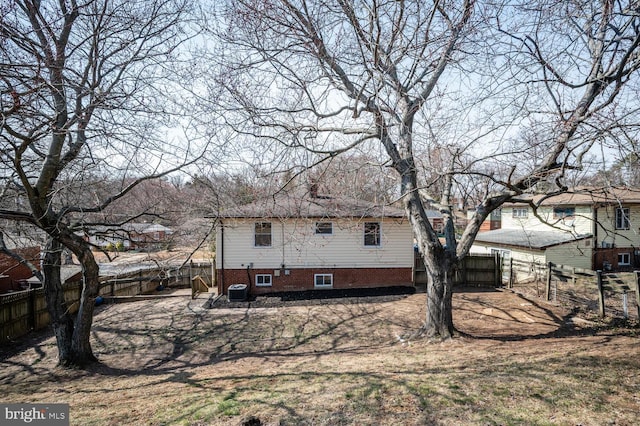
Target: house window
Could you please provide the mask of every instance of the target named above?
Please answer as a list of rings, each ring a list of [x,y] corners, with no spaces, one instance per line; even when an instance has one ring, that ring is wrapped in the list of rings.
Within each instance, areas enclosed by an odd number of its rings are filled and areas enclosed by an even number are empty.
[[[573,218],[575,215],[575,207],[554,207],[553,212],[554,219],[564,219]]]
[[[259,222],[255,224],[255,231],[254,235],[255,247],[271,247],[272,245],[271,222]]]
[[[331,274],[315,274],[314,277],[314,287],[317,288],[332,288],[333,284],[333,275]]]
[[[619,253],[618,256],[618,265],[621,266],[626,266],[630,265],[630,253]]]
[[[519,207],[517,208],[513,208],[512,213],[512,217],[515,218],[527,218],[528,216],[528,208],[524,207],[524,208]]]
[[[272,284],[272,276],[269,274],[256,274],[255,278],[255,282],[257,287],[264,287],[271,286]]]
[[[630,208],[616,208],[615,217],[615,229],[620,230],[626,230],[630,229]]]
[[[493,249],[493,247],[490,251],[491,255],[499,255],[502,259],[507,260],[511,259],[510,258],[511,252],[510,250],[497,249]]]
[[[316,222],[315,231],[316,234],[330,235],[333,234],[332,223],[333,222]]]
[[[377,247],[380,246],[381,236],[381,228],[379,222],[364,222],[364,245],[367,246]]]

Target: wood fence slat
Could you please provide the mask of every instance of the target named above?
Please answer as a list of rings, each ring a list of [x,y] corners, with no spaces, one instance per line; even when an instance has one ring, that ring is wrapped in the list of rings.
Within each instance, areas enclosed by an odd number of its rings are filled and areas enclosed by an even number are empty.
[[[598,298],[599,308],[599,312],[601,317],[604,318],[605,314],[604,292],[603,286],[602,283],[602,271],[598,270],[597,273],[597,280],[598,292],[599,300]]]

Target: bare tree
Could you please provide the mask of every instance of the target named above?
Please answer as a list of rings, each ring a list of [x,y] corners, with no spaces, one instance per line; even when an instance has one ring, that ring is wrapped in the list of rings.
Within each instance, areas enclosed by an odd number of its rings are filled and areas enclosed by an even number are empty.
[[[180,105],[172,101],[178,96],[174,76],[180,65],[178,47],[190,37],[187,31],[188,2],[181,0],[148,0],[137,2],[113,0],[42,2],[38,0],[16,0],[4,4],[0,21],[0,93],[1,183],[19,201],[11,205],[3,196],[0,218],[25,222],[45,231],[49,238],[43,264],[45,294],[58,347],[60,364],[81,366],[96,360],[91,348],[90,337],[95,298],[98,294],[98,267],[90,246],[80,231],[111,204],[123,198],[140,183],[169,173],[192,161],[192,148],[184,140],[177,142],[167,137],[167,131],[180,117]],[[72,251],[82,265],[83,285],[77,314],[71,314],[64,297],[60,275],[61,253],[64,246]],[[109,176],[108,192],[99,176]]]
[[[618,1],[483,3],[473,0],[446,0],[427,2],[355,0],[351,1],[279,0],[260,2],[239,0],[219,6],[216,12],[227,21],[216,33],[224,42],[222,73],[217,83],[227,89],[225,121],[238,133],[268,142],[275,154],[269,157],[266,144],[260,146],[260,159],[271,158],[274,165],[306,158],[314,165],[358,146],[387,160],[400,178],[401,198],[428,271],[427,314],[423,332],[428,336],[450,337],[455,332],[452,319],[452,275],[470,249],[484,219],[506,201],[535,190],[554,192],[566,190],[565,178],[571,170],[581,167],[585,154],[599,141],[589,134],[603,123],[640,65],[638,50],[640,39],[638,10]],[[477,211],[460,236],[455,234],[453,199],[464,188],[472,189]],[[445,242],[441,241],[427,219],[426,206],[438,207],[445,219]],[[524,128],[543,129],[534,139],[520,139]],[[436,131],[438,116],[448,129],[460,129],[449,135]],[[297,153],[285,158],[282,152]]]

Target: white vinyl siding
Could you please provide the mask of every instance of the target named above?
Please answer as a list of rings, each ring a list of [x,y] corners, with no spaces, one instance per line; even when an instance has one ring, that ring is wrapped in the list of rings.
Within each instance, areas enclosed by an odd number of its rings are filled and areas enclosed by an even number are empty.
[[[546,261],[578,268],[588,269],[592,269],[592,255],[591,238],[588,243],[584,240],[574,242],[548,248],[545,253]]]
[[[225,219],[223,233],[218,228],[216,248],[220,251],[224,246],[224,254],[217,252],[217,260],[224,260],[224,268],[236,269],[245,268],[252,263],[252,269],[280,269],[284,264],[286,268],[305,268],[320,267],[343,268],[366,268],[413,267],[413,235],[408,221],[401,219],[384,218],[382,219],[363,219],[359,220],[337,219],[332,222],[333,235],[329,238],[315,234],[316,219],[290,219],[279,221],[271,220],[272,249],[252,249],[254,242],[254,220]],[[380,247],[363,247],[363,227],[364,222],[380,222],[382,231]],[[224,234],[224,244],[220,239]]]
[[[610,206],[598,209],[598,227],[599,245],[601,248],[603,242],[610,244],[616,247],[640,247],[640,229],[638,225],[640,222],[640,205],[632,205],[624,208],[628,223],[618,223],[617,217],[622,213],[618,213],[620,206]],[[617,225],[628,225],[628,228],[617,228]]]
[[[472,247],[471,254],[489,254],[494,250],[509,250],[511,259],[527,262],[532,262],[542,264],[546,264],[549,262],[586,269],[591,269],[592,249],[592,239],[586,239],[550,247],[544,250],[529,249],[522,247],[517,248],[513,247],[505,249],[495,245],[490,245],[486,243],[476,242]]]
[[[513,215],[502,215],[501,229],[518,229],[555,231],[562,230],[570,231],[576,234],[591,234],[593,231],[593,213],[590,206],[578,206],[565,208],[550,206],[542,206],[537,209],[537,215],[540,219],[530,211],[527,217],[518,217],[514,218]],[[568,215],[573,212],[572,216]]]

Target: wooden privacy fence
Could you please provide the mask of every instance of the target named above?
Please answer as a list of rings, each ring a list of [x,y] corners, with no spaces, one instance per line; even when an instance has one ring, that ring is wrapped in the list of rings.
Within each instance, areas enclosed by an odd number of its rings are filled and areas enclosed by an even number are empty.
[[[453,279],[454,285],[459,286],[493,287],[497,287],[501,285],[500,272],[501,274],[501,258],[496,255],[475,254],[466,256],[463,260]],[[414,272],[414,285],[425,285],[427,282],[426,269],[420,255],[416,253],[415,257]]]
[[[607,273],[557,264],[550,262],[546,264],[511,260],[508,265],[508,280],[505,284],[511,288],[517,288],[526,292],[534,292],[538,296],[546,299],[560,302],[584,309],[596,311],[602,317],[608,314],[619,317],[640,319],[640,271],[620,273]]]
[[[189,287],[195,272],[202,273],[205,280],[209,277],[205,271],[211,271],[211,263],[186,264],[181,268],[163,268],[149,269],[115,277],[109,277],[100,283],[99,295],[105,297],[112,297],[133,296],[154,292],[160,284],[166,287]],[[33,330],[41,329],[48,326],[50,320],[42,287],[8,294],[0,295],[0,343],[6,343]],[[72,313],[76,312],[82,289],[82,282],[67,282],[63,287],[66,301]]]
[[[461,263],[461,265],[454,278],[454,285],[459,285],[479,287],[499,287],[501,283],[502,260],[500,256],[489,254],[485,255],[479,254],[475,254],[466,256]]]

